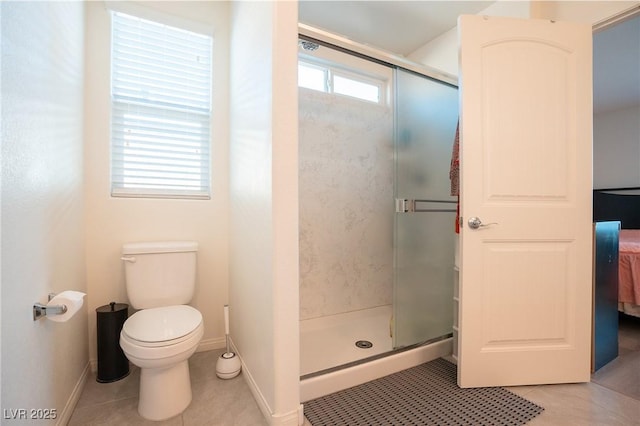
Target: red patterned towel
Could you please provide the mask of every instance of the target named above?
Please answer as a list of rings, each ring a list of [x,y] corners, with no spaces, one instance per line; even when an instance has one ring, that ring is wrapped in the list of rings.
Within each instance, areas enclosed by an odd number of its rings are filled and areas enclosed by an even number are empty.
[[[455,196],[459,195],[459,124],[457,124],[453,147],[450,168],[450,173],[449,175],[451,183],[451,195]]]
[[[450,169],[451,193],[452,196],[458,196],[458,200],[456,217],[455,222],[455,232],[458,233],[460,232],[459,223],[459,122],[456,129],[452,152],[452,156],[451,160]]]

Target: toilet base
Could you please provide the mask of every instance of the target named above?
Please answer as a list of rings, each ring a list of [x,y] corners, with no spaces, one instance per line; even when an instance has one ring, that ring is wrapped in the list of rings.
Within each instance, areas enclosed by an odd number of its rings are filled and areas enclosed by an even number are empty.
[[[146,419],[155,421],[164,420],[175,416],[183,412],[189,405],[192,399],[192,395],[189,370],[188,359],[166,368],[141,368],[139,400],[138,409],[139,414]]]

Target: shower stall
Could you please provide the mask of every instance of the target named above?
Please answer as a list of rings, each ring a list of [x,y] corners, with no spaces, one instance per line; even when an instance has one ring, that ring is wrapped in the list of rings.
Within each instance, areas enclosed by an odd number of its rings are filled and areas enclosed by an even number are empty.
[[[456,208],[457,198],[452,196],[449,177],[452,151],[458,117],[458,94],[455,86],[398,66],[305,41],[300,43],[299,70],[299,208],[301,384],[311,383],[335,374],[344,377],[346,371],[387,362],[394,363],[394,357],[409,357],[419,364],[421,355],[413,355],[414,351],[437,346],[436,356],[451,351],[451,336],[453,332],[454,258]],[[302,401],[320,394],[303,390]]]

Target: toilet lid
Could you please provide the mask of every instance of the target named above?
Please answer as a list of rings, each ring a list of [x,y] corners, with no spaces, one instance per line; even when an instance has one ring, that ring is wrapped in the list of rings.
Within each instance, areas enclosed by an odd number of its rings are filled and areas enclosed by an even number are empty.
[[[183,305],[176,305],[174,306],[152,308],[139,311],[134,314],[125,321],[122,331],[130,338],[140,342],[155,343],[168,341],[178,339],[194,331],[202,323],[202,316],[200,312],[191,306]]]

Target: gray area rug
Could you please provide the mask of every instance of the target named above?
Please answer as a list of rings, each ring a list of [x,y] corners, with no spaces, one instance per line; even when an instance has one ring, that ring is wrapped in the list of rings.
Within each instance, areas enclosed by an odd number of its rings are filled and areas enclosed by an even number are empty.
[[[304,403],[304,413],[313,426],[404,425],[523,425],[541,413],[543,408],[503,388],[482,388],[460,389],[456,383],[456,366],[442,358],[357,386]]]

